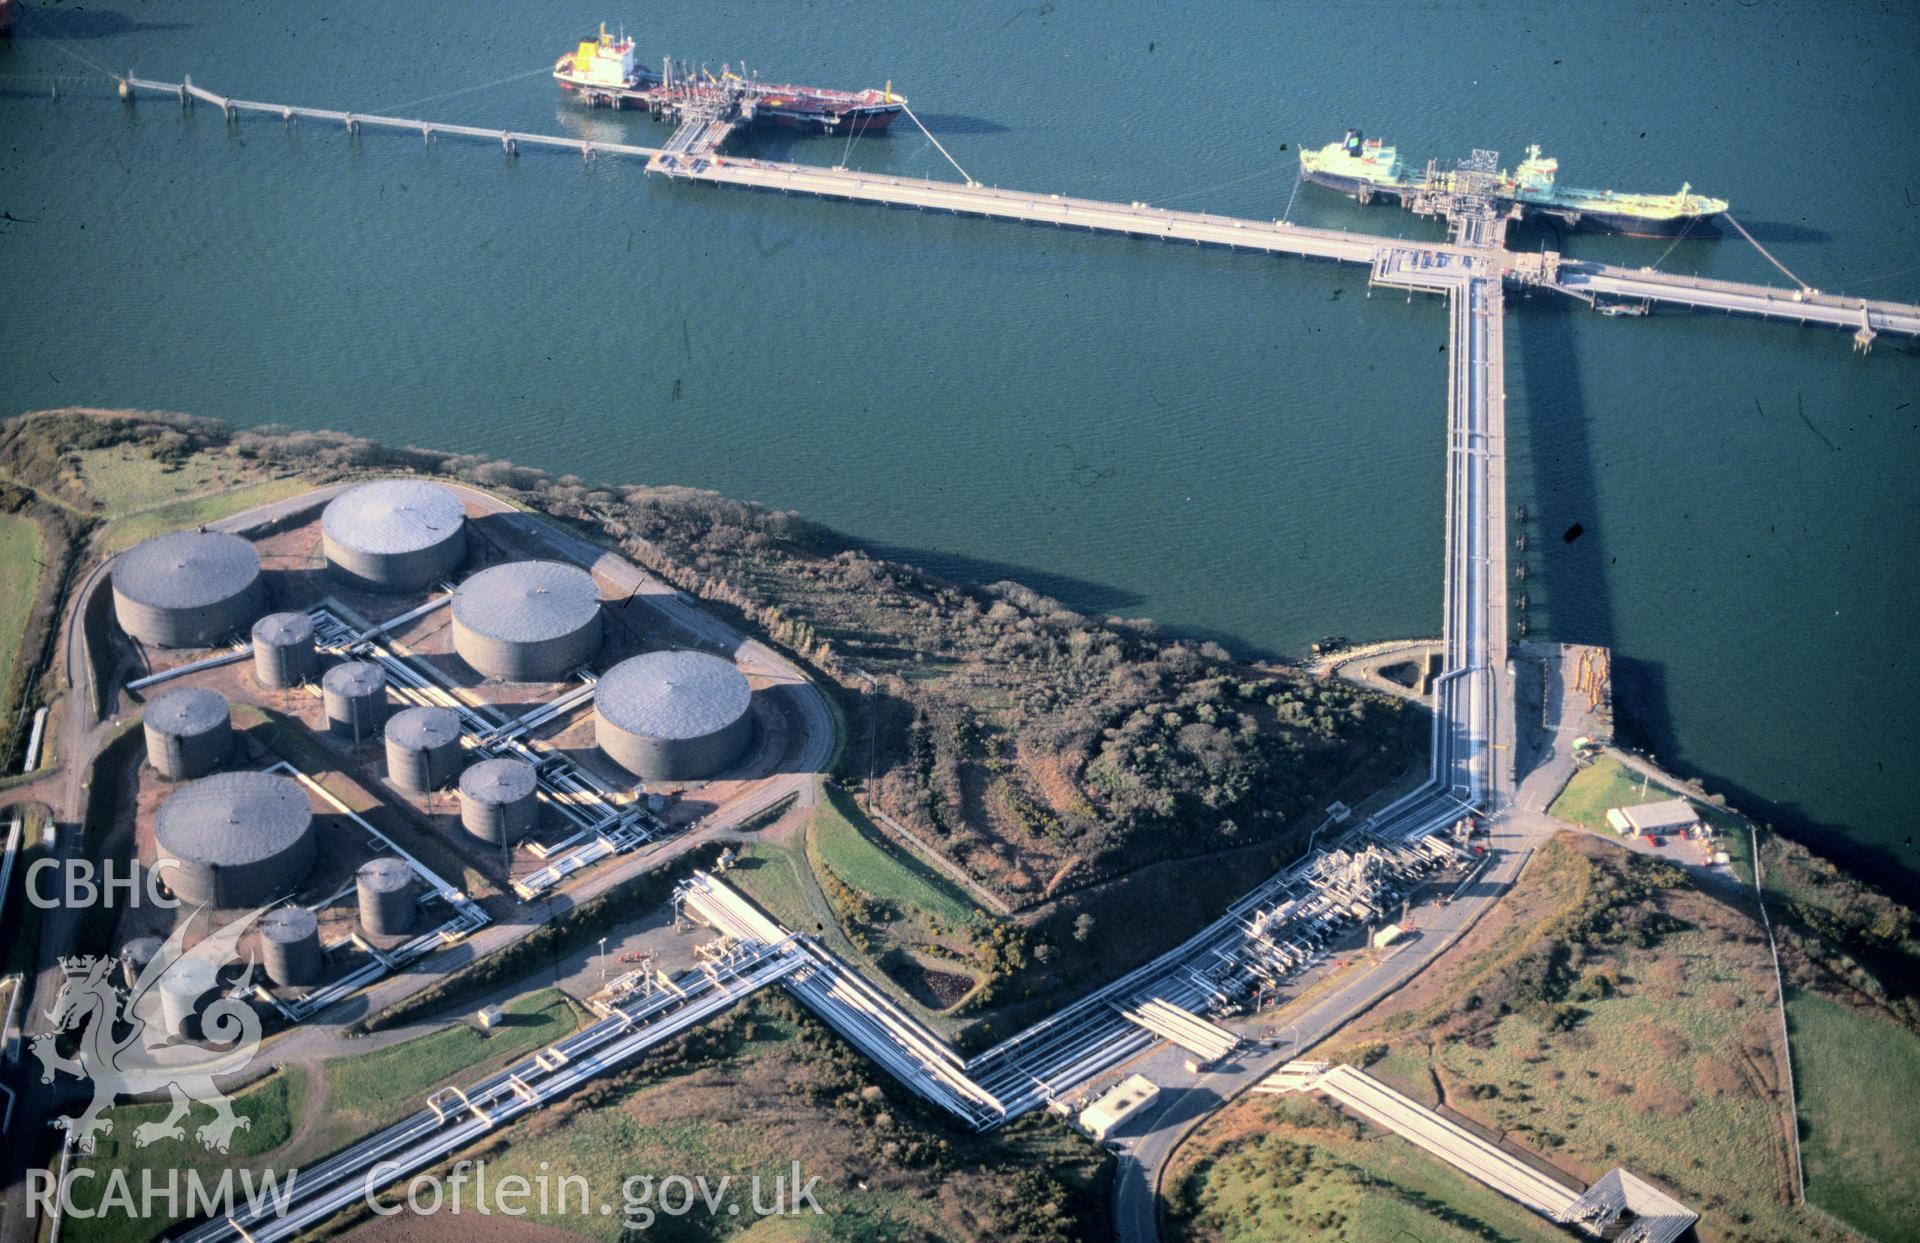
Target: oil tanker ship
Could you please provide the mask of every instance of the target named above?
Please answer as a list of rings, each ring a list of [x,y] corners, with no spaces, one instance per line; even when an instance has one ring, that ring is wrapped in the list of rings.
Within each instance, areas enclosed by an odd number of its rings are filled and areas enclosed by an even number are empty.
[[[592,106],[644,108],[659,114],[668,95],[690,87],[724,87],[741,98],[744,116],[778,126],[815,132],[875,134],[885,131],[905,108],[906,100],[890,89],[851,91],[782,84],[772,86],[724,69],[719,77],[665,60],[658,71],[636,63],[632,38],[609,35],[603,24],[597,36],[584,39],[557,61],[552,74],[563,90],[576,95]]]
[[[1558,160],[1543,156],[1538,144],[1527,147],[1527,157],[1512,172],[1500,171],[1495,196],[1518,207],[1523,217],[1551,217],[1570,227],[1646,237],[1673,237],[1680,234],[1705,235],[1718,232],[1715,218],[1727,212],[1727,201],[1694,194],[1687,183],[1675,194],[1628,193],[1558,186]],[[1450,176],[1430,164],[1422,171],[1408,170],[1394,146],[1350,129],[1342,140],[1317,149],[1300,149],[1301,174],[1305,180],[1342,191],[1364,204],[1377,197],[1404,202],[1431,187],[1430,179]]]

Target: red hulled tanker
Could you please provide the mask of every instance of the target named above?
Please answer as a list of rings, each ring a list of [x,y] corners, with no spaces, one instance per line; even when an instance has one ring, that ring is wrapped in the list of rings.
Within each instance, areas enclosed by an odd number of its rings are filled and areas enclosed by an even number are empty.
[[[739,95],[742,119],[821,133],[877,133],[885,131],[905,108],[906,100],[888,89],[851,91],[792,85],[771,85],[723,69],[719,76],[664,61],[658,71],[636,64],[632,38],[608,35],[603,25],[597,37],[585,39],[558,60],[552,74],[563,90],[575,94],[591,105],[618,108],[644,108],[658,115],[673,112],[677,93],[691,87],[721,87]]]

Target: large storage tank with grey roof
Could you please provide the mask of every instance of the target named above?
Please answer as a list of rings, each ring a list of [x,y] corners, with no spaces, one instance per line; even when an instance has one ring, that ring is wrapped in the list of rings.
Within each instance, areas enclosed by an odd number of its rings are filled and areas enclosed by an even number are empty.
[[[494,566],[473,575],[458,587],[452,606],[454,647],[464,661],[484,676],[516,681],[552,681],[561,679],[592,658],[602,643],[602,621],[599,591],[588,571],[556,561],[523,561]]]
[[[389,718],[385,730],[385,753],[389,778],[398,787],[416,793],[425,793],[445,785],[458,773],[461,761],[461,725],[459,716],[449,708],[418,706],[405,709]]]
[[[163,1026],[169,1036],[197,1041],[202,1035],[200,1010],[218,994],[218,965],[206,959],[188,954],[171,964],[158,982]]]
[[[161,879],[184,903],[227,908],[258,905],[295,889],[311,869],[316,855],[314,817],[306,789],[288,776],[258,772],[224,772],[184,784],[161,805],[153,822],[159,857],[173,864],[161,870]]]
[[[261,617],[251,629],[256,682],[265,689],[290,689],[312,680],[318,670],[313,621],[307,614],[299,612],[277,612]]]
[[[430,588],[452,573],[465,558],[467,547],[464,509],[456,495],[444,486],[415,479],[393,479],[359,485],[345,491],[327,505],[322,516],[323,549],[328,568],[338,578],[357,588],[386,592],[415,591]]]
[[[413,887],[414,876],[409,866],[397,857],[386,856],[373,859],[362,865],[356,873],[357,904],[361,926],[366,933],[379,937],[402,936],[412,931],[416,909]]]
[[[318,982],[322,971],[322,955],[319,943],[317,920],[310,909],[299,905],[285,905],[268,912],[259,922],[263,964],[269,978],[278,985],[311,985]]]
[[[373,740],[387,716],[386,674],[378,664],[362,661],[349,661],[333,666],[322,677],[323,703],[330,731],[337,736],[359,743]]]
[[[201,647],[244,631],[266,605],[258,552],[246,541],[228,533],[198,529],[173,532],[142,542],[118,556],[111,573],[115,613],[123,631],[137,639],[160,647]]]
[[[536,770],[529,764],[514,758],[496,758],[474,764],[462,774],[459,784],[462,826],[469,834],[492,845],[512,845],[523,839],[536,826],[538,815]]]
[[[599,679],[594,690],[596,743],[608,756],[641,779],[672,781],[695,780],[714,776],[741,757],[752,738],[751,688],[746,678],[728,659],[693,651],[652,652],[620,662]]]
[[[142,717],[148,763],[162,776],[175,781],[206,776],[227,759],[232,751],[230,708],[225,698],[212,690],[201,688],[180,688],[159,696],[149,704]]]

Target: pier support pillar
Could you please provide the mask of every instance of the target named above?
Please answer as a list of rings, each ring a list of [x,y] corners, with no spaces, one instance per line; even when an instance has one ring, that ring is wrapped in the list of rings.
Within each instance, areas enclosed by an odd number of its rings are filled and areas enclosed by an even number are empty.
[[[510,156],[517,155],[517,145],[513,136],[507,133],[503,133],[501,139],[504,153]]]
[[[359,122],[349,114],[344,122],[347,133],[351,136],[356,136],[359,132]]]
[[[119,83],[117,88],[120,98],[124,100],[131,101],[134,97],[133,91],[130,82],[123,78]]]

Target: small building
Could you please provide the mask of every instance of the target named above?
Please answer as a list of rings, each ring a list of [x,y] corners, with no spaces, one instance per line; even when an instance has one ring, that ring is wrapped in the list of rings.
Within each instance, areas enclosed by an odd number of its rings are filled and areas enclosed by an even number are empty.
[[[1606,815],[1609,826],[1624,835],[1690,836],[1701,824],[1700,818],[1686,798],[1675,798],[1636,806],[1609,809]]]
[[[501,1005],[492,1005],[483,1008],[476,1013],[476,1020],[482,1031],[492,1031],[503,1023],[505,1015]]]
[[[1079,1116],[1080,1125],[1098,1142],[1104,1142],[1117,1127],[1156,1098],[1159,1092],[1158,1086],[1140,1074],[1133,1074],[1089,1105]]]
[[[1375,948],[1383,948],[1391,945],[1402,939],[1406,930],[1400,925],[1396,923],[1389,923],[1376,931],[1373,935],[1371,944]]]

